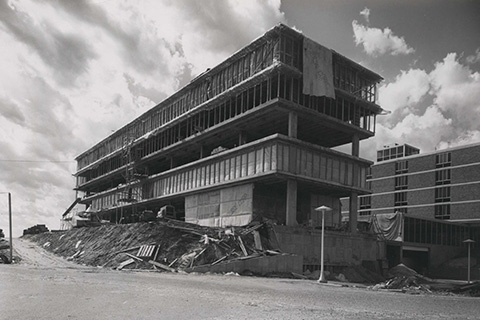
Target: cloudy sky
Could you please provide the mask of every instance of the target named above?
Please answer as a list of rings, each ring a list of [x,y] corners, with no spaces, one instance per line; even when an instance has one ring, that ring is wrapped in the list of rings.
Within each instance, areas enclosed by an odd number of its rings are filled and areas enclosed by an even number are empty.
[[[279,0],[151,0],[70,0],[16,1],[0,0],[0,185],[0,191],[12,192],[14,223],[14,236],[20,236],[22,229],[44,222],[51,229],[59,229],[59,217],[75,198],[73,173],[76,169],[75,157],[110,133],[163,100],[205,69],[214,66],[279,22],[295,27],[309,37],[381,74],[385,79],[380,86],[379,104],[392,113],[379,118],[376,138],[362,142],[362,156],[373,159],[377,147],[395,143],[407,143],[420,147],[423,152],[480,141],[480,1],[406,0],[349,1]],[[8,229],[7,195],[0,193],[0,229]]]

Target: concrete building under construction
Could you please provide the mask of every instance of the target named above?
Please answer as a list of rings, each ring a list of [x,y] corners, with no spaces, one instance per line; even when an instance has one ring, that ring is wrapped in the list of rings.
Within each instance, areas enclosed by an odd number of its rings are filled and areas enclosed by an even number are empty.
[[[336,227],[341,223],[340,197],[349,197],[352,208],[357,208],[358,195],[370,193],[365,184],[366,171],[372,163],[359,157],[359,141],[374,136],[376,116],[383,111],[375,102],[377,83],[382,80],[380,76],[334,51],[324,47],[281,23],[215,67],[204,72],[171,96],[84,152],[77,157],[76,190],[82,193],[80,203],[85,204],[90,212],[112,222],[129,221],[134,216],[146,210],[156,213],[163,206],[174,208],[177,218],[190,222],[208,226],[244,225],[259,216],[267,217],[284,226],[310,225],[318,219],[315,208],[324,204],[334,209],[327,217],[326,226]],[[351,154],[345,154],[331,148],[351,143]],[[357,211],[352,209],[350,222],[356,226]]]

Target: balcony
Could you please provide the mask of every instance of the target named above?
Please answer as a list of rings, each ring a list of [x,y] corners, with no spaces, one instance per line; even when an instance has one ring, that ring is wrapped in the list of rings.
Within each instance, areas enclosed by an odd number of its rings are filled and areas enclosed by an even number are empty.
[[[367,193],[365,186],[365,173],[371,162],[315,145],[307,143],[278,134],[274,134],[247,144],[149,177],[145,180],[127,186],[125,185],[84,198],[81,203],[91,203],[93,211],[107,210],[129,205],[133,202],[142,204],[182,197],[188,194],[235,184],[258,181],[296,179],[319,189],[334,190],[339,195],[347,195],[352,191],[360,193]]]

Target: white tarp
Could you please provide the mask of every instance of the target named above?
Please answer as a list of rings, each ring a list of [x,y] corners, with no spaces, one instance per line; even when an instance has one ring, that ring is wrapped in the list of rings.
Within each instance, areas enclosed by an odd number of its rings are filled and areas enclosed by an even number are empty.
[[[371,219],[372,219],[371,223],[374,231],[380,239],[385,240],[399,241],[403,241],[403,213],[399,212],[387,214],[378,214],[372,215]]]
[[[315,42],[307,38],[304,38],[303,45],[303,94],[318,96],[324,96],[332,98],[335,98],[335,93],[333,79],[333,72],[332,53],[330,49],[326,48]]]

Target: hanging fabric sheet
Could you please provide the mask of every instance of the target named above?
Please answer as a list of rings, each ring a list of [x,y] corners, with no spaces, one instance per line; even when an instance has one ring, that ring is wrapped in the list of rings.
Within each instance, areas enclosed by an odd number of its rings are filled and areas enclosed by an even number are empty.
[[[384,240],[403,241],[403,215],[400,211],[395,213],[385,214],[376,214],[372,216],[371,225],[375,234],[377,234],[379,239]]]
[[[335,93],[333,79],[333,73],[332,52],[331,50],[320,45],[307,38],[304,38],[303,43],[303,94],[318,96],[324,96],[332,98],[335,98]]]

